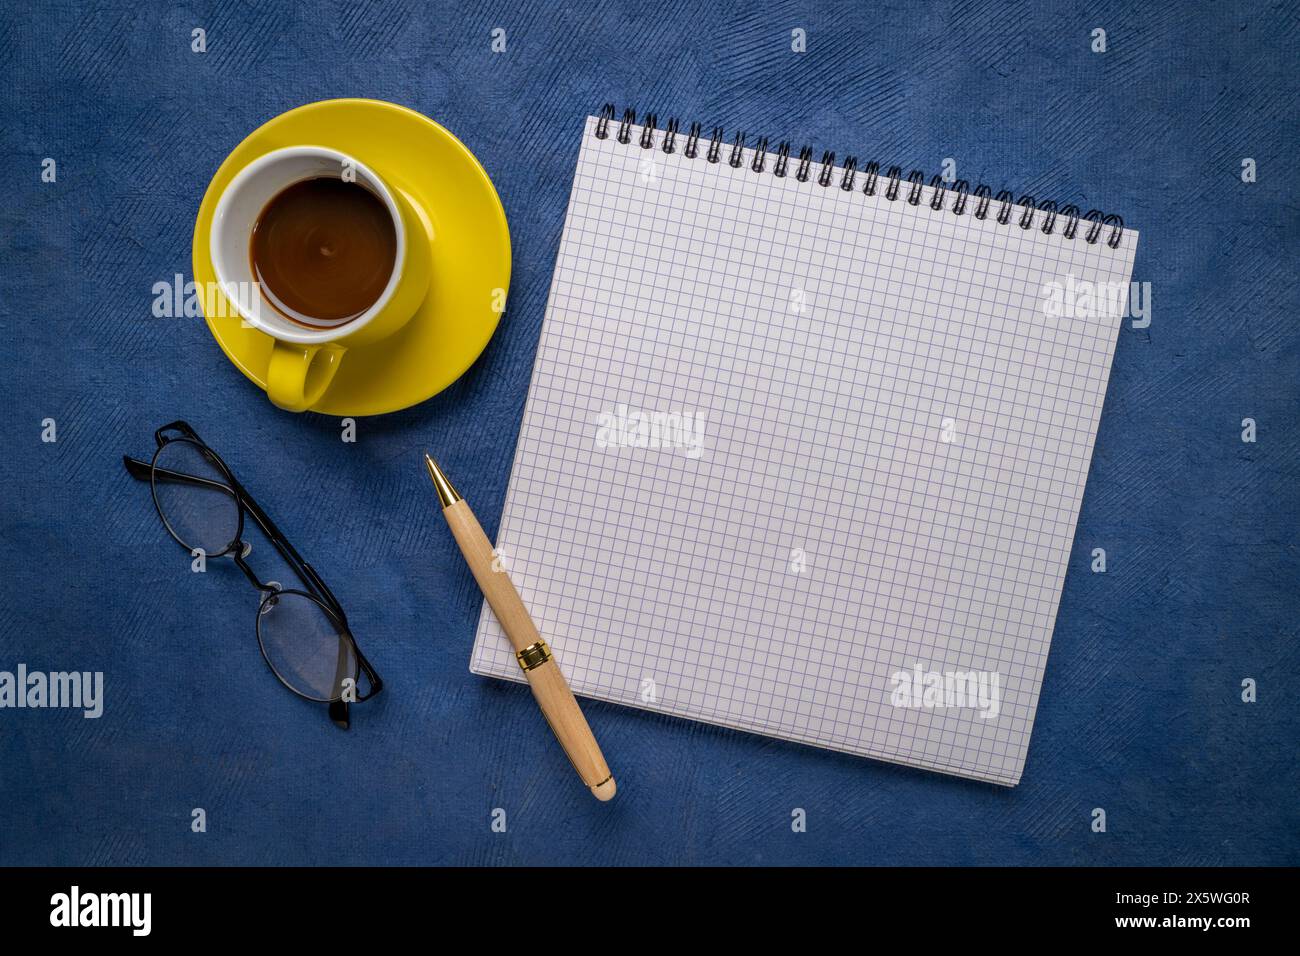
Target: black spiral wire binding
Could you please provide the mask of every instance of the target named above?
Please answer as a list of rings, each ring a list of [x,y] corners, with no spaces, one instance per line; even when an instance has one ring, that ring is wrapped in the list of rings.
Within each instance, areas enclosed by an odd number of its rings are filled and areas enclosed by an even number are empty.
[[[787,171],[790,152],[790,147],[788,142],[784,141],[779,144],[777,152],[777,159],[774,165],[774,175],[780,178],[785,177]]]
[[[866,183],[863,190],[866,195],[871,196],[875,196],[875,189],[879,176],[880,167],[878,162],[870,161],[864,168],[864,172],[866,179]]]
[[[708,162],[715,164],[719,161],[719,154],[721,146],[723,134],[721,127],[715,127],[712,134],[709,147],[706,158]]]
[[[835,165],[835,153],[832,151],[825,151],[823,155],[821,163],[822,169],[818,177],[818,184],[824,187],[829,186]]]
[[[994,201],[1001,203],[1000,209],[995,219],[999,225],[1007,225],[1010,221],[1011,213],[1014,202],[1014,194],[1008,190],[1002,190],[994,197]]]
[[[654,142],[653,137],[657,121],[657,116],[652,113],[646,116],[643,121],[643,130],[640,139],[640,144],[643,149],[649,149],[653,148]]]
[[[745,132],[736,132],[729,161],[729,165],[735,168],[740,168],[742,164],[745,138]]]
[[[934,175],[930,181],[930,185],[933,195],[930,205],[930,208],[935,211],[941,211],[943,207],[944,198],[943,194],[945,189],[943,177],[939,175]]]
[[[854,189],[854,181],[856,176],[857,158],[854,156],[848,156],[845,160],[843,168],[844,171],[841,180],[840,187],[843,191],[850,192]]]
[[[796,179],[801,182],[807,182],[813,154],[811,147],[805,146],[801,148],[799,156],[799,165],[796,175]]]
[[[889,181],[885,191],[885,195],[888,200],[893,201],[897,200],[899,186],[902,173],[901,167],[895,166],[891,166],[886,175]]]
[[[665,128],[665,133],[662,145],[663,151],[667,154],[672,154],[675,150],[675,140],[679,130],[679,121],[675,118],[670,118]]]
[[[969,181],[962,179],[954,182],[952,189],[957,195],[952,211],[956,215],[964,215],[970,191]]]
[[[1060,207],[1052,200],[1037,201],[1027,194],[1018,199],[1007,189],[994,194],[991,188],[981,183],[972,189],[965,179],[948,184],[937,174],[927,182],[933,196],[927,206],[935,212],[944,212],[949,194],[953,197],[949,212],[964,216],[973,197],[974,209],[970,212],[977,220],[987,220],[991,207],[998,206],[994,221],[1007,226],[1018,208],[1017,226],[1028,231],[1037,221],[1043,234],[1053,235],[1059,218],[1066,220],[1060,235],[1073,241],[1082,221],[1088,224],[1083,241],[1095,245],[1108,227],[1107,246],[1118,248],[1124,229],[1123,217],[1094,209],[1081,214],[1078,206],[1071,204]],[[847,193],[854,190],[860,172],[865,196],[875,196],[881,180],[881,164],[871,160],[859,168],[858,156],[847,156],[838,186]],[[890,201],[897,201],[904,178],[902,167],[890,166],[884,174],[883,196]],[[761,136],[751,148],[750,171],[761,174],[767,170],[769,139]],[[905,178],[909,188],[904,199],[911,205],[919,206],[926,179],[923,171],[913,170]],[[725,160],[732,169],[745,166],[746,133],[736,132]],[[779,142],[770,171],[782,179],[788,174],[792,146],[787,140]],[[714,127],[705,154],[706,161],[715,165],[723,160],[724,133],[721,127]],[[665,124],[659,146],[666,154],[675,153],[681,123],[673,117]],[[654,149],[658,122],[656,113],[644,116],[638,144],[643,149]],[[800,182],[810,181],[814,152],[808,145],[799,148],[795,178]],[[596,138],[607,139],[617,114],[613,104],[607,104],[600,110],[595,129]],[[825,150],[815,182],[822,187],[830,187],[835,171],[835,152]],[[614,134],[619,144],[631,144],[631,127],[637,123],[634,109],[625,109]],[[702,132],[701,123],[691,123],[682,152],[686,158],[697,158]]]

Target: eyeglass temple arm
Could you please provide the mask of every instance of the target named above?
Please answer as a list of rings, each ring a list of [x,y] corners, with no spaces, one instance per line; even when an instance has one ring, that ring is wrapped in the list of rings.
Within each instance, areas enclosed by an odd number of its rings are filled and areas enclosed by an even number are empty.
[[[366,675],[370,688],[367,693],[362,694],[359,687],[354,688],[357,702],[365,701],[373,697],[382,690],[383,684],[379,676],[349,634],[347,642],[340,641],[339,653],[336,670],[336,684],[341,686],[344,679],[349,676],[347,664],[349,646],[356,655],[357,661]],[[329,713],[331,721],[342,729],[350,729],[350,706],[348,701],[340,699],[329,702]]]
[[[329,717],[332,722],[341,729],[346,730],[350,729],[350,706],[346,701],[338,700],[334,700],[329,703],[328,708]]]
[[[181,483],[232,491],[220,482],[166,469],[158,469],[157,473],[169,480]],[[128,473],[138,480],[149,481],[153,470],[152,464],[124,455],[123,461]]]
[[[293,565],[328,601],[346,625],[346,616],[338,600],[313,567],[300,555],[289,541],[243,486],[232,476],[235,490],[249,513],[263,532],[287,561]]]
[[[346,624],[346,615],[337,599],[312,566],[304,560],[242,485],[232,476],[233,489],[244,507],[282,556],[307,583],[316,588],[329,602],[332,608]],[[157,473],[170,481],[181,483],[225,489],[222,483],[167,469],[158,469]],[[153,464],[123,455],[123,461],[128,473],[138,480],[149,481],[154,468]]]
[[[359,694],[358,701],[365,701],[377,695],[383,688],[383,682],[379,675],[353,639],[354,649],[357,655],[358,662],[366,676],[371,688],[364,696]]]

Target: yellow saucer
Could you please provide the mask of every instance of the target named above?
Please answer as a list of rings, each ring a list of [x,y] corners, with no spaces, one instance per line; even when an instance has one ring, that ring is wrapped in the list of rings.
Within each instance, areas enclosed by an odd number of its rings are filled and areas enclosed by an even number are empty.
[[[464,373],[485,348],[496,327],[509,283],[511,260],[510,238],[504,211],[489,177],[468,148],[441,126],[421,114],[395,104],[367,99],[337,99],[308,104],[275,117],[246,137],[224,161],[210,183],[199,210],[193,238],[193,275],[200,289],[217,289],[208,236],[217,199],[236,173],[249,162],[270,151],[293,145],[319,145],[345,152],[376,171],[393,190],[400,192],[425,216],[433,261],[429,294],[414,317],[393,336],[371,345],[349,349],[325,396],[310,410],[337,416],[376,415],[408,407],[436,395]],[[229,359],[251,380],[264,389],[272,338],[242,323],[230,302],[222,300],[206,318],[209,329]]]

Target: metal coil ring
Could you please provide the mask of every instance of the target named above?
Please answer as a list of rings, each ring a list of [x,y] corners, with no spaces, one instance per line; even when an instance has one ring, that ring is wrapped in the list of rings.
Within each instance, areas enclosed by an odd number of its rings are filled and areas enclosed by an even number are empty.
[[[845,191],[852,191],[856,174],[857,162],[857,157],[850,156],[845,159],[842,178],[840,188]]]
[[[969,183],[965,180],[957,180],[953,185],[952,189],[957,195],[952,211],[955,215],[960,215],[964,214],[969,194]]]
[[[1092,209],[1082,218],[1092,224],[1085,236],[1085,241],[1089,244],[1095,244],[1103,227],[1103,214],[1098,209]]]
[[[738,131],[735,136],[728,164],[734,168],[739,168],[743,163],[743,156],[745,136],[746,134],[742,131]]]
[[[933,196],[929,205],[932,210],[941,211],[943,207],[946,189],[942,175],[936,175],[932,177],[929,185],[933,192]]]
[[[595,130],[595,135],[600,139],[606,139],[608,136],[608,127],[615,114],[615,109],[613,105],[608,103],[601,107],[600,115]]]
[[[888,200],[893,201],[897,199],[899,186],[902,173],[901,167],[893,166],[888,170],[887,175],[889,182],[885,192],[885,196]]]
[[[1073,240],[1079,223],[1080,215],[1080,210],[1076,205],[1070,204],[1061,209],[1059,214],[1067,219],[1066,224],[1061,233],[1066,239]]]
[[[874,196],[880,168],[878,162],[870,161],[864,169],[866,180],[863,191],[865,195]]]
[[[672,154],[675,150],[675,140],[679,130],[679,121],[675,118],[671,118],[666,125],[665,135],[662,146],[663,151],[667,154]]]
[[[1022,229],[1029,229],[1032,225],[1035,208],[1035,200],[1032,196],[1024,195],[1017,201],[1017,205],[1023,206],[1025,210],[1021,217],[1019,224]]]
[[[643,130],[640,139],[640,146],[644,149],[652,149],[654,144],[653,136],[657,122],[657,114],[651,113],[646,115],[643,124]]]
[[[1113,249],[1118,248],[1121,238],[1123,230],[1123,219],[1117,214],[1110,214],[1105,217],[1103,221],[1106,225],[1112,226],[1112,233],[1106,244]]]
[[[701,125],[697,122],[693,122],[690,128],[688,135],[687,143],[684,149],[684,154],[687,158],[694,159],[698,154],[698,147],[701,131]]]
[[[755,147],[755,154],[751,166],[752,171],[761,174],[764,170],[769,141],[766,136],[760,138],[759,142]]]
[[[1055,201],[1050,200],[1045,200],[1039,204],[1038,208],[1046,215],[1041,229],[1044,234],[1051,235],[1058,214]]]
[[[796,179],[801,182],[807,182],[810,168],[812,161],[812,149],[808,145],[801,148],[799,156],[799,165],[796,174]]]
[[[706,158],[708,162],[716,164],[719,160],[719,155],[723,134],[721,127],[715,127],[712,134]]]
[[[829,186],[835,162],[835,153],[832,151],[824,151],[821,163],[822,169],[818,179],[818,184],[824,187]]]
[[[987,185],[981,184],[975,189],[973,194],[977,197],[978,201],[974,215],[976,219],[983,220],[986,218],[991,200],[992,193],[991,189]]]
[[[790,152],[790,145],[786,140],[779,144],[777,151],[777,158],[775,162],[773,171],[775,176],[783,178],[786,174]]]
[[[1009,190],[1001,190],[995,197],[995,201],[1002,202],[1002,207],[995,220],[1002,225],[1006,225],[1009,221],[1012,207],[1014,204],[1014,196]]]
[[[624,111],[623,117],[616,137],[618,142],[625,145],[630,142],[630,127],[635,123],[635,111],[629,108]]]
[[[912,170],[908,176],[908,182],[912,185],[907,199],[908,203],[914,206],[919,204],[922,188],[924,184],[924,173],[919,170]]]

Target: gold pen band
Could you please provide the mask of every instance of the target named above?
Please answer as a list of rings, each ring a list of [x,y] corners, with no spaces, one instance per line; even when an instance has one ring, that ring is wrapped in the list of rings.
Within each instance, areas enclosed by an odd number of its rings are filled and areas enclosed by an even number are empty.
[[[538,640],[515,654],[521,668],[525,671],[529,671],[551,660],[551,653],[549,647],[544,640]]]

